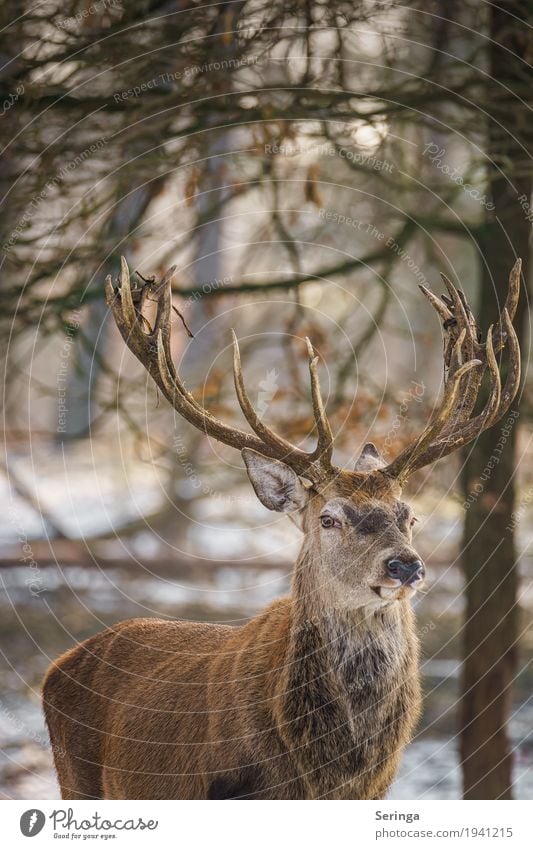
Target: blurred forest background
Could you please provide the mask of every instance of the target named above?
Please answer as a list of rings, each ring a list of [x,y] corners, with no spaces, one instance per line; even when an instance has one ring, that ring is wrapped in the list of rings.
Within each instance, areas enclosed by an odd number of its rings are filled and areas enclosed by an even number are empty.
[[[58,797],[39,702],[39,684],[46,666],[60,652],[122,617],[149,615],[241,622],[287,588],[299,538],[288,522],[263,509],[252,494],[238,453],[202,437],[159,400],[154,385],[123,345],[103,300],[103,280],[117,274],[122,253],[142,275],[160,274],[175,263],[174,299],[194,337],[175,318],[173,350],[187,384],[214,413],[239,422],[231,375],[230,328],[235,327],[258,411],[291,440],[307,443],[311,419],[303,338],[309,334],[318,351],[339,463],[348,465],[368,437],[390,457],[427,421],[442,381],[442,338],[436,317],[418,290],[418,283],[440,291],[439,270],[461,284],[486,329],[504,300],[509,272],[518,256],[523,260],[522,296],[515,325],[522,344],[526,380],[511,415],[463,452],[413,477],[408,494],[421,520],[416,543],[429,564],[429,592],[416,604],[424,656],[425,713],[392,792],[395,798],[531,798],[533,794],[533,608],[531,388],[527,381],[533,164],[533,8],[529,0],[511,0],[498,6],[477,0],[431,0],[424,4],[337,0],[249,0],[205,4],[175,0],[76,0],[72,2],[5,0],[0,9],[1,149],[0,243],[2,254],[0,329],[3,372],[1,582],[0,794],[9,799]]]

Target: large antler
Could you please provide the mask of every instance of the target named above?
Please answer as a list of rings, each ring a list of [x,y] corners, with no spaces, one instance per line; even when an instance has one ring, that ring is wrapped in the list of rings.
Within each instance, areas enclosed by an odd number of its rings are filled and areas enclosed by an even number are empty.
[[[171,281],[175,268],[171,268],[158,283],[151,279],[144,281],[142,285],[132,287],[127,262],[122,257],[119,288],[115,289],[110,274],[106,280],[106,300],[112,311],[117,325],[126,344],[148,371],[166,398],[181,416],[193,425],[219,441],[238,449],[251,448],[269,457],[283,461],[299,474],[317,483],[335,474],[336,470],[331,464],[333,438],[326,416],[321,395],[317,369],[318,361],[310,341],[306,339],[309,360],[312,400],[318,438],[317,448],[311,452],[305,452],[278,435],[261,420],[255,411],[245,389],[237,338],[233,332],[235,386],[240,406],[254,435],[224,423],[201,406],[187,389],[177,373],[172,360],[170,343],[172,303]],[[153,329],[141,312],[147,301],[156,303],[156,315]]]
[[[443,396],[429,423],[420,436],[397,456],[383,471],[402,482],[413,472],[469,443],[504,416],[518,391],[520,380],[520,352],[518,340],[512,324],[519,299],[521,262],[518,258],[510,274],[508,295],[497,325],[489,328],[485,343],[481,343],[475,320],[465,297],[445,276],[441,275],[449,294],[439,298],[423,286],[419,286],[442,320],[445,331],[444,361],[445,377]],[[472,417],[482,379],[487,369],[490,377],[490,390],[483,410]],[[503,388],[496,356],[507,343],[508,349],[507,375]]]

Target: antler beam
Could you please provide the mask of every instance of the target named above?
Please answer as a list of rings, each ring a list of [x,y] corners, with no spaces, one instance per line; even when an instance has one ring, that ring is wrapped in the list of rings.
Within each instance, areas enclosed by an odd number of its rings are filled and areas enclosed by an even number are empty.
[[[518,258],[510,274],[506,302],[496,326],[489,326],[485,343],[481,342],[475,319],[463,293],[442,275],[448,294],[439,298],[424,286],[420,288],[443,322],[445,333],[444,361],[445,375],[443,398],[422,435],[397,456],[383,471],[402,482],[413,472],[466,445],[504,416],[515,397],[520,384],[520,352],[518,339],[512,323],[517,308],[520,286],[521,262]],[[487,401],[482,411],[472,418],[483,377],[488,369],[490,385]],[[502,389],[499,367],[496,356],[507,344],[508,362],[506,381]]]
[[[307,453],[278,435],[261,420],[253,408],[244,386],[238,341],[233,332],[235,388],[242,412],[254,433],[251,434],[226,424],[207,411],[186,388],[175,368],[171,354],[171,324],[172,302],[171,281],[175,268],[170,269],[158,284],[152,279],[144,281],[142,285],[132,287],[127,261],[122,257],[119,285],[116,289],[110,275],[105,279],[106,299],[125,343],[151,375],[165,397],[183,418],[200,430],[221,442],[237,449],[250,448],[266,456],[283,461],[301,475],[314,482],[318,482],[336,473],[331,463],[333,439],[322,400],[317,370],[317,360],[310,342],[306,339],[310,362],[311,390],[318,440],[316,450]],[[156,318],[152,329],[142,312],[147,301],[156,303]]]

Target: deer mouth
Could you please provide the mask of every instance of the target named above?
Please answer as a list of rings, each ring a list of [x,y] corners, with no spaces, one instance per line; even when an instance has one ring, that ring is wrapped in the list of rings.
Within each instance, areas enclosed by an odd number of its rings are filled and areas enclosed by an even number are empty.
[[[382,601],[387,602],[399,601],[413,597],[417,591],[417,586],[424,581],[421,580],[409,585],[403,584],[399,581],[396,586],[386,585],[382,585],[372,586],[371,588]]]

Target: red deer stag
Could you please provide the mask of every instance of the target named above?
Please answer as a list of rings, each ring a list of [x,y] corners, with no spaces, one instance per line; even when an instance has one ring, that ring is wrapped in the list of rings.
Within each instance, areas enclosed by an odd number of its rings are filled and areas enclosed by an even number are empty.
[[[280,437],[257,416],[244,386],[238,342],[234,337],[234,374],[237,399],[253,434],[231,427],[214,417],[187,391],[173,364],[170,344],[172,299],[169,273],[159,284],[149,281],[139,288],[131,287],[127,263],[123,261],[118,290],[107,279],[107,298],[124,341],[149,372],[168,402],[190,423],[221,442],[241,450],[253,488],[267,509],[291,514],[303,531],[303,545],[295,566],[291,595],[274,603],[242,627],[151,619],[128,620],[92,637],[63,655],[49,670],[44,683],[44,708],[54,750],[67,754],[55,760],[63,798],[150,799],[377,799],[386,794],[420,713],[418,646],[410,600],[424,580],[424,566],[412,543],[413,510],[401,500],[402,487],[413,472],[467,444],[506,414],[521,381],[519,345],[512,324],[519,294],[520,262],[511,271],[507,304],[483,344],[464,295],[445,279],[449,295],[440,299],[422,286],[445,328],[445,376],[443,397],[422,434],[387,465],[371,442],[365,445],[352,471],[332,465],[332,435],[321,396],[315,352],[308,340],[311,395],[318,438],[315,450],[307,453]],[[483,409],[475,411],[478,392],[485,371],[491,383]],[[508,371],[502,387],[496,356],[508,344]],[[154,328],[141,314],[146,298],[157,301]]]

